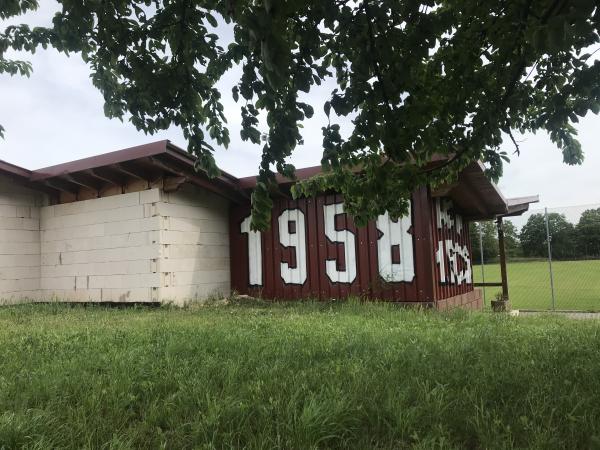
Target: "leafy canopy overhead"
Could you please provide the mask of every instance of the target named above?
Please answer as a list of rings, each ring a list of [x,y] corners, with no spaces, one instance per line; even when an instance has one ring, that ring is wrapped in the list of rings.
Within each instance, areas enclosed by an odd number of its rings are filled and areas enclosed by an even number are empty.
[[[275,171],[291,177],[295,168],[286,162],[302,139],[301,124],[313,115],[313,107],[323,108],[329,119],[323,126],[323,175],[298,184],[293,189],[294,196],[305,195],[333,188],[345,195],[346,209],[359,224],[387,210],[395,218],[405,212],[410,192],[418,185],[448,182],[469,163],[481,158],[487,165],[491,178],[499,178],[506,155],[498,149],[504,136],[543,129],[562,151],[566,164],[579,164],[584,157],[572,123],[591,110],[596,114],[600,107],[600,63],[591,56],[599,42],[600,9],[595,0],[514,0],[501,2],[473,0],[422,1],[394,0],[59,0],[62,8],[54,18],[52,27],[31,29],[27,24],[10,26],[0,35],[0,72],[29,74],[31,68],[26,62],[6,59],[7,49],[32,51],[50,45],[65,53],[79,53],[90,66],[94,85],[103,93],[107,117],[128,118],[139,129],[151,134],[174,125],[182,128],[190,152],[198,156],[198,166],[214,175],[218,172],[209,141],[226,147],[230,141],[221,95],[215,85],[230,67],[241,64],[243,74],[231,93],[242,109],[241,138],[263,147],[257,187],[253,194],[253,227],[262,229],[268,225]],[[301,95],[330,77],[338,83],[336,89],[317,106],[301,102]],[[0,0],[0,19],[12,18],[37,7],[37,0]],[[217,35],[218,19],[234,25],[234,41],[225,48]],[[337,122],[344,116],[352,118],[352,131],[345,136]],[[264,143],[258,119],[265,112],[268,132]],[[434,155],[442,156],[446,162],[431,165]]]

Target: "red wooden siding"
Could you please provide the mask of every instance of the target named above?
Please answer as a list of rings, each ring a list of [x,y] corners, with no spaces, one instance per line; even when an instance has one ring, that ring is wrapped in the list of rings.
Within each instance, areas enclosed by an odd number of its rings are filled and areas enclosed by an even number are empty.
[[[460,214],[454,210],[451,202],[443,198],[431,200],[431,223],[435,268],[434,284],[435,288],[435,298],[440,300],[473,291],[472,278],[472,256],[468,222],[464,221]],[[470,281],[464,280],[457,280],[453,273],[450,262],[450,255],[454,250],[448,248],[448,242],[467,250],[468,261],[456,254],[456,272],[464,277],[470,271]],[[436,255],[441,247],[443,251],[444,260],[441,265]],[[440,210],[442,217],[440,221]]]
[[[378,240],[383,235],[377,228],[376,221],[372,221],[365,227],[356,227],[351,218],[346,214],[335,214],[334,227],[337,232],[349,231],[354,234],[356,269],[356,277],[350,282],[333,282],[327,272],[327,260],[335,260],[337,271],[348,271],[345,255],[345,243],[335,243],[327,237],[324,206],[343,203],[341,195],[323,195],[313,198],[293,200],[284,198],[274,200],[271,228],[260,234],[262,261],[260,286],[250,286],[249,247],[250,234],[241,232],[241,224],[250,214],[250,205],[235,206],[231,213],[230,232],[231,242],[232,289],[242,294],[278,299],[317,298],[321,299],[342,298],[352,295],[406,302],[421,302],[432,303],[437,298],[445,298],[437,283],[439,271],[435,262],[435,244],[438,239],[432,240],[436,227],[435,209],[432,205],[427,188],[422,188],[412,196],[410,226],[407,231],[412,237],[414,276],[410,281],[389,282],[381,276],[378,259]],[[306,278],[302,284],[285,283],[280,263],[288,263],[291,268],[299,268],[297,259],[303,255],[289,247],[284,247],[280,242],[279,217],[284,211],[298,209],[304,214],[306,259]],[[397,265],[402,257],[402,247],[397,245],[390,248],[392,262]],[[297,237],[299,223],[291,219],[289,233]],[[470,290],[464,286],[455,291],[460,293]],[[460,239],[469,239],[465,232]]]

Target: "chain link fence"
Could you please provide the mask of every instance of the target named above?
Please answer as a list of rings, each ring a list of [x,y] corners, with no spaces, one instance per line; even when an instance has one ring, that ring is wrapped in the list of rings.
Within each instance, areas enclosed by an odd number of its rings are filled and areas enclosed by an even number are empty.
[[[520,217],[504,219],[504,227],[509,296],[512,308],[524,310],[559,310],[600,311],[600,204],[583,205],[555,208],[541,208],[533,209]],[[479,222],[471,224],[471,233],[473,256],[474,283],[492,283],[501,281],[496,222]],[[501,293],[501,287],[484,287],[486,306]]]

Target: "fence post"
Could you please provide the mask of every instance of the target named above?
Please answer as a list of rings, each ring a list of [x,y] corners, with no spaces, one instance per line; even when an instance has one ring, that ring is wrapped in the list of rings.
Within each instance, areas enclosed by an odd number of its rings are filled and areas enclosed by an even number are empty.
[[[485,279],[484,260],[483,237],[483,232],[481,224],[479,221],[478,226],[479,224],[480,254],[481,271],[482,283],[486,284],[485,283]],[[484,285],[482,289],[483,293],[483,303],[485,306],[486,302],[486,289]]]
[[[545,208],[545,220],[547,240],[547,246],[548,258],[549,268],[550,280],[552,300],[552,309],[555,310],[555,295],[553,279],[552,261],[551,242],[551,237],[549,229],[549,222],[547,208]]]

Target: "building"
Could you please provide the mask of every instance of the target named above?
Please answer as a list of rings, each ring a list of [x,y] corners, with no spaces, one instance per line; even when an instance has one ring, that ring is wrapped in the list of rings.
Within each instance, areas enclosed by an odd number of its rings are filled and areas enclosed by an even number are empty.
[[[485,178],[482,164],[473,164],[461,173],[457,183],[436,191],[423,187],[413,194],[410,215],[394,222],[385,214],[363,228],[357,228],[344,213],[343,199],[335,193],[297,200],[285,195],[291,181],[279,178],[283,195],[275,200],[271,229],[260,234],[249,229],[250,195],[255,177],[238,179],[225,173],[214,180],[195,170],[193,157],[166,140],[32,171],[0,161],[0,297],[6,303],[35,301],[184,303],[217,295],[228,295],[233,291],[267,298],[292,299],[307,297],[326,299],[358,295],[446,309],[453,306],[481,307],[481,296],[473,284],[468,222],[524,213],[533,198],[506,200],[494,184]],[[318,173],[318,168],[298,169],[300,179]]]

